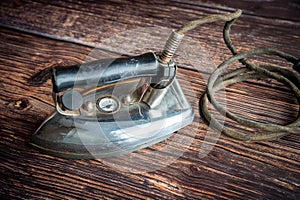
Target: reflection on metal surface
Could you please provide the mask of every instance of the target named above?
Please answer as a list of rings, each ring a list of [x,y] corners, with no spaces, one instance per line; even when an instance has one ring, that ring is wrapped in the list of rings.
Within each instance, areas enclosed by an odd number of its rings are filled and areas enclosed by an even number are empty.
[[[90,116],[81,110],[82,117],[77,117],[67,116],[56,113],[49,118],[37,131],[34,136],[32,141],[32,145],[43,152],[62,157],[71,158],[98,158],[114,156],[130,152],[152,145],[165,139],[171,136],[173,132],[191,123],[194,117],[192,108],[184,96],[175,96],[179,94],[183,94],[176,79],[173,84],[173,89],[167,89],[165,94],[161,101],[161,103],[154,108],[149,108],[145,103],[141,102],[129,106],[122,104],[117,113],[105,114],[100,112],[96,115]],[[136,86],[137,81],[122,85],[121,84],[88,94],[82,98],[84,102],[91,102],[91,98],[100,95],[104,96],[108,93],[114,95],[116,99],[124,95],[119,91],[124,91],[124,87],[128,88]]]

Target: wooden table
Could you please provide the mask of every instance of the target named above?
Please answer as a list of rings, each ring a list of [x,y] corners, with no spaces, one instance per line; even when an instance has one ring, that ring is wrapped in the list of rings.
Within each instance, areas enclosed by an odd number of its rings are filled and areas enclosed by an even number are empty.
[[[184,154],[170,164],[155,170],[142,173],[130,173],[120,169],[124,160],[88,160],[67,160],[42,154],[31,148],[28,144],[33,133],[42,122],[54,109],[51,93],[51,85],[48,74],[48,69],[56,65],[69,65],[84,62],[87,55],[107,39],[124,32],[142,27],[154,26],[160,29],[165,28],[174,29],[187,22],[214,13],[226,13],[240,7],[244,11],[242,16],[233,27],[232,38],[240,52],[263,47],[272,47],[299,56],[300,52],[300,23],[299,0],[283,1],[238,1],[210,0],[201,2],[192,0],[182,1],[178,0],[170,1],[97,1],[93,0],[83,1],[1,0],[0,33],[0,74],[0,128],[1,132],[0,169],[0,199],[131,199],[135,198],[180,199],[300,199],[300,135],[292,134],[272,142],[244,142],[235,140],[222,135],[208,155],[201,158],[197,155],[207,142],[208,127],[202,122],[197,111],[197,100],[205,89],[205,83],[211,71],[197,52],[193,52],[200,58],[190,64],[187,57],[176,57],[179,67],[179,73],[184,76],[188,84],[183,84],[183,88],[195,110],[195,123],[180,130],[168,140],[132,154],[136,156],[149,155],[167,145],[177,135],[182,135],[190,144],[173,141],[174,149],[184,150]],[[226,91],[228,108],[235,113],[262,121],[283,124],[293,120],[297,115],[298,106],[295,98],[288,88],[274,81],[250,81],[229,87]],[[222,41],[222,33],[223,21],[201,27],[188,33],[188,36],[210,55],[211,62],[217,65],[231,56]],[[168,158],[173,153],[161,151],[154,157],[142,157],[143,161],[152,165]],[[106,57],[124,54],[121,50],[116,52],[99,49],[100,56]],[[290,64],[277,60],[268,59],[290,69]],[[233,122],[228,121],[227,126],[238,127]],[[139,169],[137,162],[135,168]]]

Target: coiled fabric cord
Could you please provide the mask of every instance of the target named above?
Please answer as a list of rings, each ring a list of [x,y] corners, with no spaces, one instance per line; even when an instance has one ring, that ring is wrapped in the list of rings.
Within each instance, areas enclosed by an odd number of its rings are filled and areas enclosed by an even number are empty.
[[[240,117],[228,111],[218,103],[214,95],[218,90],[225,89],[225,87],[247,80],[254,79],[261,79],[272,78],[288,86],[294,92],[299,104],[300,102],[300,92],[299,88],[300,84],[300,77],[295,72],[275,66],[269,65],[258,65],[250,64],[246,59],[256,55],[270,55],[280,57],[293,64],[296,71],[300,68],[299,59],[291,55],[275,49],[267,48],[260,49],[244,52],[238,54],[230,38],[230,28],[237,18],[226,22],[223,33],[224,41],[234,56],[222,63],[211,75],[208,81],[206,90],[202,95],[199,101],[199,112],[206,123],[212,125],[213,128],[227,135],[236,139],[249,141],[272,140],[282,137],[290,133],[300,133],[300,110],[297,119],[293,122],[286,125],[280,125],[268,123],[261,123],[253,120]],[[234,121],[243,126],[259,130],[259,132],[254,134],[248,133],[248,134],[240,132],[224,126],[212,115],[208,109],[208,105],[209,103],[222,115],[229,118]],[[223,72],[235,61],[242,63],[243,67],[235,69],[225,74]]]
[[[159,57],[160,62],[166,64],[170,62],[184,35],[188,31],[193,29],[202,24],[215,22],[218,21],[226,21],[226,22],[223,32],[223,36],[225,43],[234,56],[223,62],[211,75],[208,81],[206,90],[202,95],[199,101],[199,113],[207,124],[212,126],[215,129],[231,137],[242,140],[252,141],[277,139],[290,133],[300,133],[300,110],[297,119],[293,122],[286,125],[279,125],[268,123],[261,123],[253,120],[240,117],[230,112],[220,105],[215,98],[214,95],[217,91],[233,84],[252,79],[262,79],[271,78],[283,83],[292,89],[299,103],[300,103],[300,92],[299,88],[300,84],[300,78],[295,72],[272,65],[255,65],[248,62],[247,59],[256,55],[268,55],[277,56],[286,60],[294,65],[294,70],[300,72],[300,59],[284,52],[269,48],[267,48],[238,53],[231,41],[230,36],[230,30],[231,26],[242,13],[241,9],[229,14],[215,14],[187,23],[171,34],[162,52]],[[222,115],[229,118],[234,121],[243,126],[259,130],[259,132],[253,134],[249,133],[247,134],[225,127],[209,112],[208,107],[209,102]],[[244,66],[230,71],[224,74],[225,70],[235,61],[238,61]]]
[[[218,90],[225,89],[225,87],[247,80],[254,79],[261,79],[272,78],[287,85],[294,92],[299,104],[300,104],[300,77],[295,73],[296,71],[300,73],[300,59],[284,52],[269,48],[260,49],[244,52],[238,54],[230,38],[230,30],[231,26],[242,13],[241,9],[229,14],[215,14],[187,23],[171,34],[163,50],[159,56],[159,60],[164,64],[168,64],[171,60],[186,32],[195,28],[200,25],[220,21],[226,21],[223,32],[223,36],[225,43],[234,56],[223,62],[211,75],[208,81],[206,90],[202,95],[199,101],[199,113],[206,123],[226,135],[237,139],[249,141],[270,140],[276,139],[284,136],[290,133],[300,134],[300,109],[296,120],[291,123],[284,125],[279,125],[267,123],[262,123],[240,117],[230,112],[220,105],[215,98],[214,95]],[[271,65],[254,65],[248,62],[247,59],[256,55],[268,55],[277,56],[286,60],[294,65],[293,67],[295,71],[285,69]],[[225,127],[212,115],[208,109],[208,104],[210,104],[222,115],[229,118],[243,126],[259,130],[259,133],[247,134],[239,132],[227,127]],[[47,81],[50,76],[49,69],[47,69],[33,76],[29,81],[34,84],[39,85]],[[223,74],[223,73],[229,66],[229,65],[237,61],[238,61],[244,66]]]

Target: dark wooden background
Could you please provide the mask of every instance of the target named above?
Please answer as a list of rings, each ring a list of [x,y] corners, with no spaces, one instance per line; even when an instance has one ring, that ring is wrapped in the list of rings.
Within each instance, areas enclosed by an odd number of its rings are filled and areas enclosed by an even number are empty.
[[[88,54],[106,39],[120,32],[137,28],[150,26],[176,28],[189,21],[213,13],[224,13],[239,8],[245,12],[233,28],[232,37],[240,52],[261,47],[271,47],[300,56],[300,5],[298,0],[283,1],[279,0],[267,1],[244,0],[238,1],[213,0],[197,1],[192,0],[182,1],[178,0],[168,1],[122,1],[118,0],[104,1],[89,0],[82,1],[1,0],[0,7],[0,118],[0,199],[108,199],[112,198],[201,199],[300,199],[300,135],[293,134],[272,142],[247,143],[234,140],[225,136],[221,136],[212,151],[204,158],[197,157],[209,128],[201,121],[197,112],[197,100],[205,88],[205,83],[210,71],[205,69],[205,64],[199,62],[200,76],[179,56],[177,60],[180,67],[179,72],[185,76],[191,86],[182,85],[196,112],[195,123],[177,132],[193,142],[183,155],[170,165],[151,172],[139,173],[126,173],[100,160],[68,160],[41,154],[27,145],[33,133],[42,122],[54,109],[51,93],[51,84],[49,80],[43,83],[48,78],[46,69],[54,65],[69,65],[83,62]],[[284,124],[296,118],[298,107],[296,100],[288,88],[275,82],[252,81],[230,87],[227,91],[227,102],[229,109],[243,116],[247,116],[262,121]],[[222,22],[197,28],[188,34],[191,38],[198,41],[202,48],[214,52],[213,63],[220,63],[231,55],[222,42]],[[137,157],[141,151],[150,154],[168,142],[171,138],[161,143],[135,153]],[[162,159],[167,159],[168,152],[161,152],[157,157],[149,161],[150,165]],[[100,49],[100,54],[104,56],[116,56],[119,52],[108,52]],[[286,67],[292,67],[287,62],[271,60]],[[184,148],[179,141],[174,148]],[[237,127],[234,123],[228,121],[228,126]],[[42,71],[38,77],[31,76]]]

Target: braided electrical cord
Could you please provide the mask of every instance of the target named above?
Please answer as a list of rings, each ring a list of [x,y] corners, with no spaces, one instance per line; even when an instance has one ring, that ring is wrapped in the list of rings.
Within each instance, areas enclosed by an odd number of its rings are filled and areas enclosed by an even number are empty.
[[[238,9],[234,12],[229,14],[213,14],[200,19],[195,20],[191,21],[186,24],[182,26],[177,30],[172,33],[167,41],[163,50],[159,57],[159,58],[162,63],[166,63],[170,62],[184,36],[186,32],[195,28],[198,26],[208,23],[210,23],[220,21],[229,21],[237,18],[241,15],[242,11]]]
[[[270,65],[255,65],[248,62],[247,59],[256,55],[270,55],[282,58],[294,65],[294,70],[300,72],[300,59],[278,50],[267,48],[238,53],[231,41],[230,36],[230,30],[231,26],[242,13],[241,9],[229,14],[215,14],[196,20],[190,22],[184,25],[172,33],[167,42],[159,58],[162,63],[166,63],[170,62],[184,35],[188,31],[193,29],[202,24],[215,22],[218,21],[226,21],[223,32],[223,36],[225,43],[234,56],[223,62],[211,75],[208,81],[206,90],[202,95],[199,101],[199,113],[207,124],[212,126],[215,129],[231,137],[242,140],[252,141],[277,139],[290,133],[300,133],[300,110],[297,118],[294,122],[284,125],[257,122],[253,120],[240,117],[230,112],[220,105],[215,98],[214,95],[217,91],[233,84],[252,79],[261,79],[272,78],[290,87],[293,92],[294,92],[299,104],[300,102],[300,91],[298,87],[300,86],[300,77],[293,71]],[[260,131],[254,134],[250,133],[246,134],[223,126],[216,118],[212,116],[208,109],[208,104],[210,104],[222,115],[232,120],[245,127],[255,129]],[[244,66],[225,73],[224,73],[231,63],[238,61]]]
[[[218,103],[214,96],[215,92],[226,87],[246,80],[255,79],[261,79],[272,78],[288,86],[294,92],[299,104],[300,102],[300,91],[298,87],[300,86],[300,77],[295,72],[275,66],[269,65],[258,65],[250,64],[247,59],[255,55],[271,55],[280,57],[293,64],[296,71],[299,66],[299,59],[291,55],[275,49],[267,48],[260,49],[244,52],[238,54],[230,38],[230,34],[229,34],[231,26],[235,21],[235,19],[227,21],[224,28],[223,35],[225,43],[234,56],[222,63],[211,75],[208,81],[206,90],[202,95],[199,102],[199,113],[207,124],[211,124],[213,128],[227,135],[236,139],[251,141],[268,140],[273,140],[291,133],[300,133],[300,111],[297,118],[294,122],[284,125],[280,125],[268,123],[261,123],[235,115],[227,110]],[[211,114],[208,109],[208,105],[209,103],[222,115],[231,119],[241,125],[249,128],[253,128],[260,131],[258,133],[252,134],[245,134],[227,127],[225,127],[215,118]],[[231,71],[225,74],[223,73],[229,66],[231,64],[238,61],[244,66]]]

